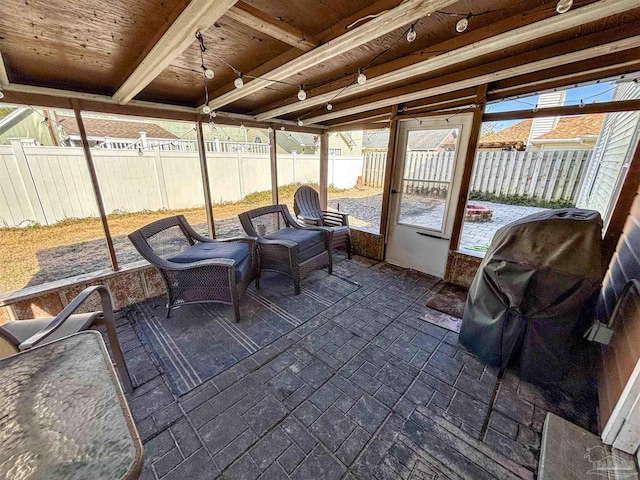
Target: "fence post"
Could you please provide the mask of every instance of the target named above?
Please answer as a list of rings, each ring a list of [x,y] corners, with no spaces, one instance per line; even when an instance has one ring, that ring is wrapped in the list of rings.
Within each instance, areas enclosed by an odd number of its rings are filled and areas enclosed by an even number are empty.
[[[26,191],[32,211],[35,217],[35,221],[41,225],[48,225],[47,219],[37,189],[36,185],[32,176],[30,168],[20,139],[14,138],[9,139],[13,149],[14,154],[19,170],[21,179]]]
[[[160,150],[158,146],[153,147],[154,158],[154,162],[156,175],[160,196],[162,209],[166,209],[169,208],[168,202],[168,198],[163,167],[162,162],[161,154]]]
[[[241,150],[239,148],[236,152],[236,157],[238,176],[239,187],[240,199],[241,200],[245,197],[244,189],[244,184],[242,164],[243,163],[242,154]]]
[[[296,182],[296,172],[295,167],[296,157],[297,151],[294,150],[292,153],[292,184],[295,184]]]

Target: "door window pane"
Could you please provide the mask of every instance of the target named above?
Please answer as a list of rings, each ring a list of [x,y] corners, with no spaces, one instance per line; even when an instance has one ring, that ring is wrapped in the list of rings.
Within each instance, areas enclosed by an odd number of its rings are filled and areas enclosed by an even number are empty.
[[[457,140],[459,133],[459,128],[412,130],[407,133],[407,139],[401,188],[399,193],[401,196],[398,223],[441,232],[444,230],[445,211],[453,175]]]

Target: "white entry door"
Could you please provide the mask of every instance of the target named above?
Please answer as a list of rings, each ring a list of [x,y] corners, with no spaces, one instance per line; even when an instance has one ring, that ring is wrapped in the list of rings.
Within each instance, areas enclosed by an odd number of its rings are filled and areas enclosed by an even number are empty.
[[[386,259],[390,263],[409,268],[440,277],[444,277],[454,218],[456,200],[459,194],[464,161],[469,142],[473,114],[469,113],[449,117],[427,117],[420,120],[403,120],[399,122],[396,149],[396,166],[393,173],[393,187],[390,205],[389,230]]]

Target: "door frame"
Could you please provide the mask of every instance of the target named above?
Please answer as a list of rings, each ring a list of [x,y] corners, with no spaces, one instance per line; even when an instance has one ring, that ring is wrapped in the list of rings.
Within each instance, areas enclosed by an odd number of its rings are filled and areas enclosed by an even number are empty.
[[[397,125],[397,134],[394,150],[393,170],[391,174],[391,190],[399,193],[391,193],[388,205],[388,215],[386,228],[387,236],[385,248],[385,260],[391,263],[425,272],[436,276],[443,277],[447,261],[449,248],[456,218],[457,202],[461,189],[466,160],[472,134],[474,115],[472,111],[449,116],[445,115],[429,116],[423,118],[399,119]],[[412,225],[408,225],[399,223],[400,206],[402,194],[400,192],[403,179],[406,156],[406,144],[410,131],[442,128],[459,128],[459,134],[456,140],[456,150],[455,159],[450,186],[445,203],[442,227],[441,231]],[[399,244],[394,245],[394,241],[401,241],[397,234],[399,229],[413,230],[425,239],[429,249],[439,257],[433,261],[431,265],[420,264],[412,264],[408,261],[406,256],[397,255]]]

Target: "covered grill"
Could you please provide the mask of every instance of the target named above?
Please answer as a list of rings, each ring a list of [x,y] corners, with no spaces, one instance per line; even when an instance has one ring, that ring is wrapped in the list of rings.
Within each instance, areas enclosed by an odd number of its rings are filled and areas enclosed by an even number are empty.
[[[488,363],[505,368],[513,356],[514,363],[518,361],[522,378],[540,383],[550,383],[560,380],[570,360],[570,349],[573,342],[582,332],[578,329],[581,311],[601,285],[601,242],[602,220],[598,212],[578,209],[563,209],[542,212],[528,216],[498,230],[470,288],[460,333],[460,341],[472,352]]]

